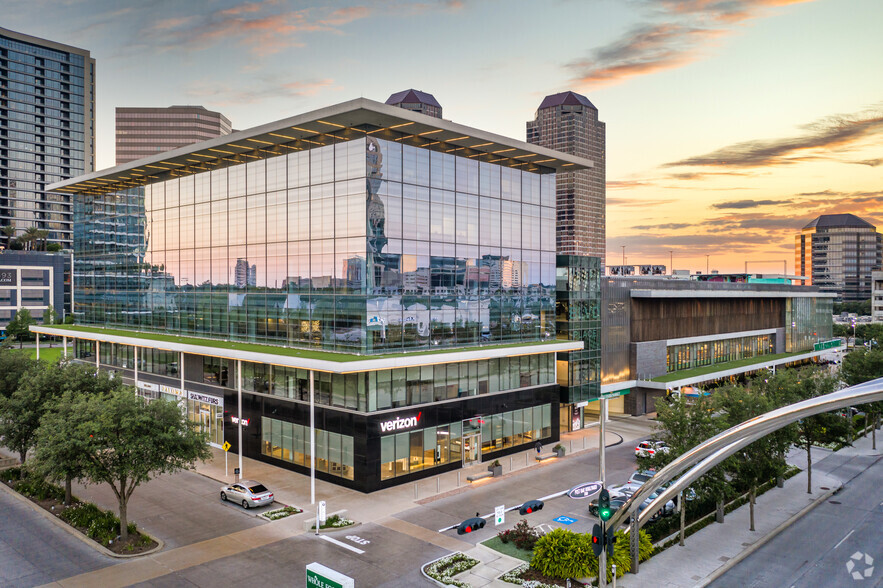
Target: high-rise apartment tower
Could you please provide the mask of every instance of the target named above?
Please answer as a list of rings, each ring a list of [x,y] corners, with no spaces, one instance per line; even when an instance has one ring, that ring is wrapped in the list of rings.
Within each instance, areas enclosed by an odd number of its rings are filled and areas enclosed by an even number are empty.
[[[600,258],[603,269],[605,259],[606,185],[606,167],[605,163],[606,125],[598,119],[598,110],[585,96],[568,91],[548,96],[543,100],[536,113],[535,120],[527,122],[527,142],[591,160],[594,164],[594,168],[557,173],[557,251],[559,255],[593,256]]]
[[[94,169],[94,106],[95,62],[88,51],[59,43],[0,28],[0,227],[15,227],[11,235],[0,234],[0,244],[4,245],[31,227],[47,231],[46,240],[70,247],[72,242],[72,208],[70,195],[45,193],[45,185],[90,172]]]
[[[118,165],[138,159],[231,133],[231,123],[222,113],[207,110],[201,106],[172,106],[167,108],[127,107],[116,107],[116,164]]]
[[[412,89],[403,91],[392,94],[386,101],[386,104],[438,118],[442,118],[442,107],[432,94]]]

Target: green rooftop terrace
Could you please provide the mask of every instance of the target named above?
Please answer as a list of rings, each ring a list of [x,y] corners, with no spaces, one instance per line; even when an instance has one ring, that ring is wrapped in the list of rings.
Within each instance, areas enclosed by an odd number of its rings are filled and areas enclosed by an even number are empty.
[[[660,376],[651,379],[650,381],[664,383],[698,377],[709,374],[755,365],[760,369],[764,367],[771,361],[785,359],[789,357],[804,355],[813,351],[811,350],[806,350],[797,352],[763,355],[750,358],[677,371]]]
[[[96,337],[104,335],[111,336],[136,338],[147,341],[164,342],[240,351],[337,362],[346,362],[428,355],[508,348],[520,348],[529,353],[535,349],[537,353],[541,353],[540,347],[553,344],[567,343],[570,341],[552,340],[536,342],[514,342],[510,344],[491,344],[476,346],[449,348],[425,351],[411,351],[404,353],[396,353],[364,355],[278,346],[265,344],[218,340],[184,336],[167,335],[156,333],[78,325],[52,325],[46,327],[63,331],[68,331],[73,338],[79,333]],[[41,327],[34,327],[39,332]]]

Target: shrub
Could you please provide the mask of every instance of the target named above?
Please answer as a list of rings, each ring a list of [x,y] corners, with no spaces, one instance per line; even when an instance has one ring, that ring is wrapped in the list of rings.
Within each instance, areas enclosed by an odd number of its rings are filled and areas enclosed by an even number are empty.
[[[4,470],[0,473],[0,477],[5,480],[10,481],[19,481],[22,477],[22,466],[15,466]]]
[[[453,579],[454,575],[470,569],[479,563],[478,560],[473,559],[460,552],[458,552],[435,561],[424,568],[426,575],[441,583],[455,586],[463,588],[468,588],[468,584],[458,580]]]
[[[19,483],[15,487],[16,491],[23,495],[30,497],[36,500],[44,500],[52,498],[60,501],[64,499],[64,490],[47,482],[41,478],[34,476],[28,476],[25,474],[26,477],[20,479]]]
[[[499,532],[498,536],[503,543],[513,542],[517,548],[529,551],[532,551],[540,536],[539,532],[528,524],[527,520],[523,519],[512,529]]]
[[[591,535],[579,534],[559,528],[539,538],[535,545],[533,557],[530,564],[532,568],[551,578],[580,578],[589,576],[591,572],[591,562],[595,559],[592,550]],[[597,571],[597,562],[594,567]]]
[[[114,540],[120,533],[120,521],[113,513],[102,510],[90,503],[80,503],[62,512],[60,517],[71,525],[83,529],[87,536],[105,545]],[[133,522],[126,525],[130,535],[136,533],[137,525]],[[150,541],[149,537],[145,537],[141,540]]]

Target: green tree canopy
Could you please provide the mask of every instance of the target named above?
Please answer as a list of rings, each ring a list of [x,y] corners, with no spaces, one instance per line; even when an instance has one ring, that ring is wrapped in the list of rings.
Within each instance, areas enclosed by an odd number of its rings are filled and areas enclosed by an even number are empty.
[[[89,483],[107,483],[118,498],[121,539],[127,539],[127,508],[130,497],[138,486],[158,475],[188,469],[198,460],[204,460],[210,457],[206,439],[182,413],[176,403],[162,400],[147,401],[134,393],[134,387],[123,386],[106,394],[65,395],[52,411],[46,414],[38,432],[38,444],[35,459],[44,471],[60,470],[75,471],[78,478]]]
[[[36,324],[36,322],[27,308],[20,308],[13,318],[8,324],[6,328],[7,335],[13,337],[20,342],[20,349],[24,340],[30,339],[31,335],[29,328],[30,325]]]
[[[40,365],[38,361],[30,358],[29,354],[5,348],[0,348],[0,397],[8,398],[17,389],[24,374],[36,366]]]

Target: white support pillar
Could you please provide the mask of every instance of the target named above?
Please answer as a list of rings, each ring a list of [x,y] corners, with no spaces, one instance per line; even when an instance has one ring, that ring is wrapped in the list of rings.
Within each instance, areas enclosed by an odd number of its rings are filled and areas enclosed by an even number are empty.
[[[239,479],[242,479],[244,475],[243,468],[243,444],[242,421],[242,361],[237,359],[237,406],[238,428],[238,458],[240,477]]]
[[[35,333],[36,337],[36,359],[39,360],[40,358],[40,335],[39,333]]]
[[[184,353],[179,351],[179,366],[180,386],[182,397],[186,398],[185,388],[184,371]]]
[[[66,360],[67,358],[67,337],[63,335],[63,355]]]
[[[96,370],[100,369],[100,364],[99,360],[100,356],[100,341],[96,340],[95,343],[95,354],[96,360],[95,358]]]
[[[311,504],[315,504],[315,457],[316,453],[315,446],[315,414],[314,391],[314,371],[310,369],[309,376],[310,410],[310,466],[311,500]]]
[[[139,376],[138,367],[139,365],[138,360],[138,346],[136,345],[132,348],[134,348],[134,384],[137,389],[138,385],[138,374]]]

